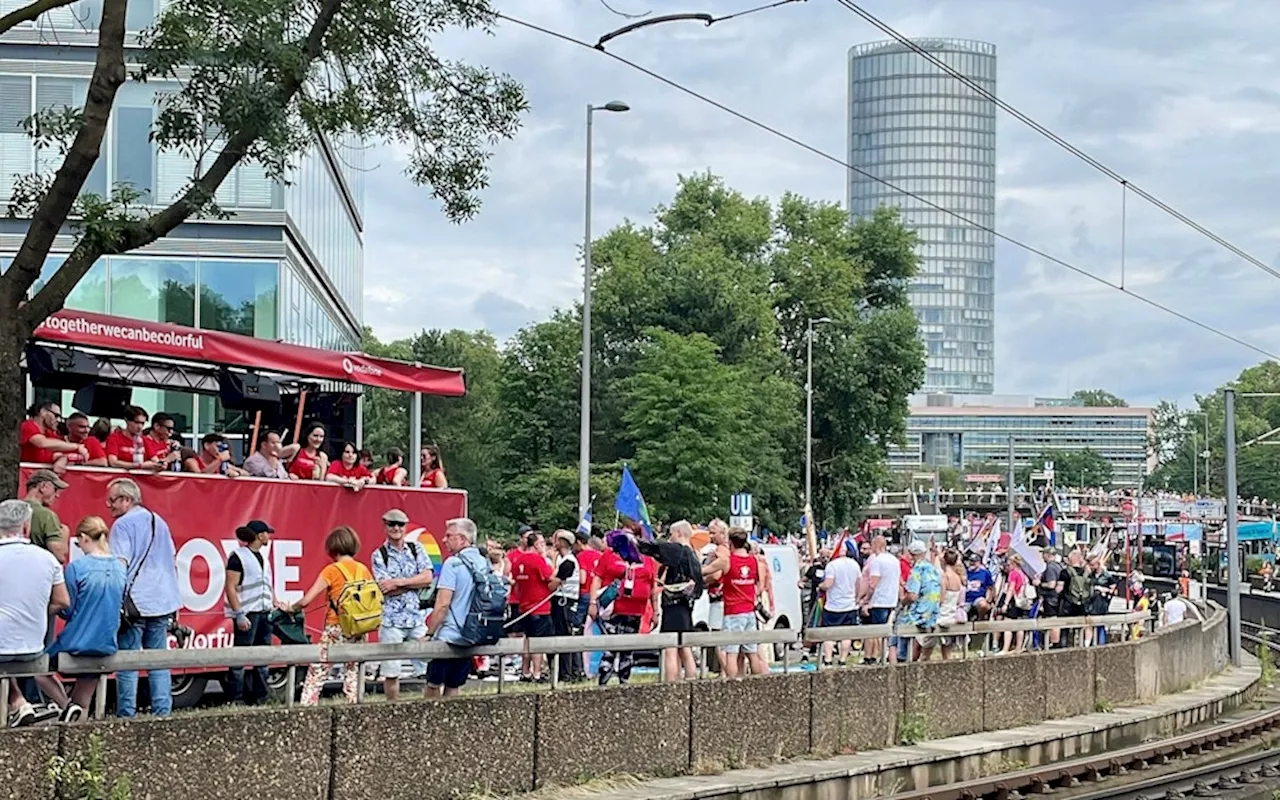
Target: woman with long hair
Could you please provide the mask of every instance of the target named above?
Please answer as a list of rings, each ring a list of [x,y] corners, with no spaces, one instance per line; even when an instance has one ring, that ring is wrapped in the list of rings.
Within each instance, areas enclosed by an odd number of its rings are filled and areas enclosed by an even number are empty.
[[[300,441],[300,448],[288,465],[288,473],[302,480],[325,480],[329,465],[329,459],[323,448],[326,436],[325,426],[318,422],[312,422],[303,426]]]
[[[444,472],[438,447],[434,445],[424,445],[420,452],[422,476],[421,487],[443,489],[448,488],[448,482]]]
[[[944,631],[952,625],[960,622],[960,612],[967,584],[967,574],[961,561],[959,552],[954,548],[948,548],[942,555],[939,566],[942,576],[942,591],[938,619],[938,628]],[[963,637],[943,635],[940,640],[942,660],[950,658],[954,645]]]
[[[361,545],[359,537],[350,526],[339,526],[329,533],[325,540],[325,549],[332,562],[323,568],[313,584],[299,601],[288,610],[298,613],[323,597],[328,607],[319,645],[321,649],[322,663],[312,664],[305,677],[301,699],[302,705],[316,705],[328,670],[325,660],[328,648],[331,644],[361,641],[363,636],[349,639],[342,634],[336,609],[344,588],[349,581],[374,580],[367,567],[355,560]],[[343,664],[343,692],[348,702],[354,704],[358,699],[359,666],[355,661]]]
[[[126,571],[121,561],[109,552],[109,528],[101,517],[88,516],[76,526],[75,537],[83,556],[71,560],[65,571],[65,581],[70,599],[70,606],[59,614],[67,623],[48,651],[51,656],[64,652],[77,656],[112,656],[118,651],[117,633],[120,623],[120,613],[126,581]],[[41,679],[36,680],[61,709],[61,722],[77,722],[85,716],[85,709],[89,708],[99,681],[99,675],[76,675],[69,698],[58,684],[58,691],[50,694]]]
[[[408,471],[404,466],[404,453],[399,447],[391,447],[386,454],[387,465],[376,471],[375,475],[376,483],[380,485],[386,485],[403,486],[407,484]]]
[[[608,549],[602,555],[596,566],[592,584],[589,614],[599,620],[606,634],[639,634],[646,605],[656,603],[659,595],[655,590],[658,570],[656,562],[650,557],[640,555],[634,535],[627,531],[615,530],[607,536]],[[630,650],[617,653],[603,652],[598,669],[598,683],[605,686],[615,672],[621,685],[629,683],[633,662],[633,654]]]

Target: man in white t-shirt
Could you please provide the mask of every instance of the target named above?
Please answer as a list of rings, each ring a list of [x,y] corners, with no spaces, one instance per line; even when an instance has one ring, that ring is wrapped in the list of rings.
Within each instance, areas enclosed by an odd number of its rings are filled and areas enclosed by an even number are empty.
[[[866,624],[881,625],[888,623],[893,610],[898,606],[900,598],[901,567],[898,559],[888,552],[887,541],[883,535],[876,535],[871,542],[872,554],[866,565],[867,578],[861,604]],[[879,660],[885,640],[875,639],[866,641],[865,661],[869,663]]]
[[[49,551],[30,543],[29,534],[32,506],[21,500],[0,501],[0,663],[13,664],[20,670],[23,663],[38,661],[44,655],[46,634],[50,614],[68,607],[70,603],[60,563]],[[14,710],[7,721],[11,727],[27,726],[57,713],[56,709],[36,708],[24,698],[17,681],[10,681],[9,704]],[[52,683],[52,677],[42,676],[36,680],[43,690],[45,682]]]
[[[1180,589],[1175,583],[1171,599],[1164,604],[1163,611],[1163,625],[1166,626],[1174,625],[1183,622],[1186,616],[1187,608],[1186,601],[1180,597]]]
[[[837,627],[858,625],[857,587],[861,576],[861,570],[856,560],[851,556],[852,542],[846,541],[835,553],[826,567],[820,589],[826,594],[819,627]],[[839,643],[839,659],[842,665],[846,660],[851,648],[851,640],[843,640]],[[823,642],[823,664],[830,664],[833,642]]]

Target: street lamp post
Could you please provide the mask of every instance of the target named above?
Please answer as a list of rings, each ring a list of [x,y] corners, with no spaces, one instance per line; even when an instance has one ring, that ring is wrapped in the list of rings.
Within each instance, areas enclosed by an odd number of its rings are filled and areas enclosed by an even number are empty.
[[[805,509],[807,515],[813,516],[812,501],[812,450],[813,428],[813,344],[815,325],[830,323],[831,319],[826,317],[808,319],[807,332],[806,415],[806,453],[805,476]],[[814,524],[812,520],[807,519],[806,523],[810,525]]]
[[[590,500],[589,481],[590,453],[591,346],[592,270],[592,234],[591,229],[592,207],[592,158],[593,114],[599,110],[621,113],[631,109],[627,104],[619,101],[612,101],[600,106],[587,105],[586,124],[586,158],[585,181],[583,308],[582,317],[582,349],[580,434],[579,519],[586,514]]]

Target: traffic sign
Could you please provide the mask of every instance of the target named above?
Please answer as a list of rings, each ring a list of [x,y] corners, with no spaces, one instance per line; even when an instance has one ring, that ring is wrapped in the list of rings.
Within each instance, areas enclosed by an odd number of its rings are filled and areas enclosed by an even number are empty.
[[[753,515],[753,499],[751,493],[738,493],[731,496],[730,509],[730,515],[736,517],[740,516],[745,517],[749,517]]]

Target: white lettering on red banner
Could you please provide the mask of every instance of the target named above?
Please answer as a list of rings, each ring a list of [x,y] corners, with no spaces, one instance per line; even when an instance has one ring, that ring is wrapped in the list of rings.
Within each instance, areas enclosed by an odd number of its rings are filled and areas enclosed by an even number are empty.
[[[89,321],[83,318],[66,316],[52,316],[46,320],[43,326],[66,335],[80,334],[111,339],[123,342],[143,342],[199,351],[204,347],[204,335],[191,333],[178,333],[171,331],[153,329],[144,324],[132,325],[107,324]]]

